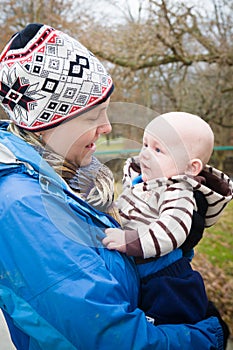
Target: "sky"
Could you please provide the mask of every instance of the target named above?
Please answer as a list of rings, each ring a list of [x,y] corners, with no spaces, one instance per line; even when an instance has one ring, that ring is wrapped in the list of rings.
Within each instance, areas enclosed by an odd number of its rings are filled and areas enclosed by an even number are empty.
[[[99,0],[94,2],[91,0],[86,0],[85,5],[87,6],[88,10],[93,12],[98,20],[104,21],[106,26],[110,26],[114,24],[122,23],[124,18],[122,10],[127,8],[127,4],[129,7],[131,12],[135,19],[137,19],[139,4],[140,2],[143,3],[143,7],[144,9],[149,0]],[[209,11],[213,6],[212,4],[213,0],[204,0],[206,1],[200,0],[170,0],[175,3],[180,3],[182,2],[190,6],[193,5],[197,5],[199,10],[204,9]],[[118,4],[118,8],[111,4],[114,2]],[[218,2],[218,0],[215,1]]]

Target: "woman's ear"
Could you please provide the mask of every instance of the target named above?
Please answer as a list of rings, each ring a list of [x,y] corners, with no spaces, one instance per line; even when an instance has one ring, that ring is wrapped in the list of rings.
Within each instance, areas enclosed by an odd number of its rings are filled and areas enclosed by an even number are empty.
[[[185,173],[188,175],[196,176],[200,173],[203,168],[203,164],[201,160],[197,158],[195,159],[190,160],[186,169]]]

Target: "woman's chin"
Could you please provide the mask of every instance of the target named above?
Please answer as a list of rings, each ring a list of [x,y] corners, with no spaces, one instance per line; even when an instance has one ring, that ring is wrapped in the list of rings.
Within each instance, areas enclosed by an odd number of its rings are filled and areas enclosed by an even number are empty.
[[[92,160],[92,155],[88,156],[83,159],[82,160],[80,163],[80,167],[88,166],[91,162]]]

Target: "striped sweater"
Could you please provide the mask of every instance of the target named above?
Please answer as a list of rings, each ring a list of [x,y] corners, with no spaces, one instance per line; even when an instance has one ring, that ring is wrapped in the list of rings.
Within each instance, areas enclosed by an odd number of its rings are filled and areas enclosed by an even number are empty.
[[[162,256],[170,252],[183,244],[191,229],[193,211],[196,207],[194,196],[194,191],[201,191],[204,195],[208,203],[208,207],[205,219],[205,226],[208,227],[216,223],[222,212],[225,206],[232,198],[233,185],[229,177],[216,169],[209,166],[206,166],[199,176],[194,178],[186,175],[181,175],[175,176],[169,179],[163,178],[132,184],[134,177],[140,173],[140,168],[133,158],[129,158],[125,163],[123,180],[124,188],[123,193],[118,197],[117,204],[122,221],[126,234],[127,254],[138,257],[146,258]]]

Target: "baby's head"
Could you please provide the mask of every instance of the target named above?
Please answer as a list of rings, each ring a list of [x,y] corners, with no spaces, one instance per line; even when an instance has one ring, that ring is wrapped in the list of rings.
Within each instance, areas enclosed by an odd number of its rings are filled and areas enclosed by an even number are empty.
[[[152,120],[147,126],[144,133],[143,142],[143,147],[140,153],[140,160],[143,180],[147,181],[153,178],[164,177],[168,178],[180,174],[185,174],[195,176],[199,174],[202,169],[208,162],[213,151],[214,139],[213,133],[209,125],[202,119],[195,115],[183,112],[170,112],[159,116]]]

